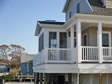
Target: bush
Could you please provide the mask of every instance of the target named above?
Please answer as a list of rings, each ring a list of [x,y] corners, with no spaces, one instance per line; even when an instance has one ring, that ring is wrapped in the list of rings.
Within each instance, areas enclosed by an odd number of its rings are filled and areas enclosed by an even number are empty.
[[[0,79],[10,80],[9,79],[11,80],[13,77],[10,73],[9,75],[3,76],[0,77]]]

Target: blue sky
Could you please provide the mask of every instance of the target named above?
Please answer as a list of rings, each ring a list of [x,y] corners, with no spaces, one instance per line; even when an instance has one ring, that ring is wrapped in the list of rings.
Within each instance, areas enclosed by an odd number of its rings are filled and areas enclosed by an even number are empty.
[[[62,12],[63,7],[66,0],[0,0],[0,45],[5,44],[16,44],[21,45],[26,48],[26,52],[30,53],[34,53],[34,54],[38,52],[38,42],[37,37],[34,36],[35,29],[37,21],[40,20],[52,20],[61,21],[65,21],[65,16]]]

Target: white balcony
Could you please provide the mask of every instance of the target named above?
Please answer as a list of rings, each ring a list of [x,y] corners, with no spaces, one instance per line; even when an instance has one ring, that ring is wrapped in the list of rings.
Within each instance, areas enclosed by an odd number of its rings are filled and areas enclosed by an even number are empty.
[[[72,61],[72,57],[71,53],[72,55],[71,49],[67,49],[55,48],[47,48],[49,49],[45,49],[38,53],[37,55],[34,59],[34,64],[36,65],[48,63],[71,63]]]
[[[35,65],[46,64],[50,64],[54,63],[58,64],[62,63],[63,64],[70,63],[74,63],[78,62],[78,59],[80,59],[82,63],[85,62],[98,62],[101,60],[99,59],[100,57],[98,53],[99,53],[98,51],[98,47],[82,46],[80,47],[82,47],[82,51],[79,53],[81,53],[81,58],[79,58],[80,56],[78,56],[77,48],[71,49],[67,49],[55,48],[51,48],[45,49],[38,53],[36,57],[34,59],[34,63]],[[102,53],[101,58],[102,58],[102,62],[112,62],[112,47],[102,47],[101,49]]]

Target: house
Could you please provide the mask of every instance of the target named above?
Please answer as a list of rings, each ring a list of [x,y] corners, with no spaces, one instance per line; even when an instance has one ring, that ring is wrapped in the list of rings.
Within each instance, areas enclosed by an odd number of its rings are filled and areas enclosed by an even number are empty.
[[[26,76],[27,75],[33,75],[33,60],[34,54],[32,54],[22,53],[21,58],[21,71],[22,75]]]
[[[63,11],[66,15],[66,22],[59,22],[47,20],[48,21],[38,21],[36,29],[35,35],[39,37],[39,52],[35,57],[33,61],[33,68],[35,76],[35,84],[39,84],[39,80],[41,84],[42,84],[42,80],[44,76],[44,80],[45,84],[112,84],[112,0],[66,0],[66,2]]]
[[[4,73],[9,73],[10,69],[7,63],[0,63],[0,77],[3,73],[6,74]]]

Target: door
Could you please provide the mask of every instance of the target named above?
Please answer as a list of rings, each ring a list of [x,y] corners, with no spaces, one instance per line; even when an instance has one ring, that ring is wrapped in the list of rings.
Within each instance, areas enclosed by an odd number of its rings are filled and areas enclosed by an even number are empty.
[[[103,32],[102,35],[102,42],[103,52],[103,56],[104,60],[109,60],[111,56],[111,49],[108,47],[111,47],[111,33],[109,32]]]
[[[88,45],[88,39],[87,34],[84,34],[83,37],[83,45],[86,46]]]
[[[111,39],[110,37],[110,33],[108,32],[103,32],[102,37],[102,45],[103,47],[107,47],[111,46],[110,43],[111,45],[110,40],[111,42],[110,38]]]

